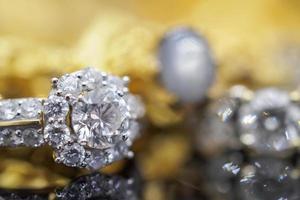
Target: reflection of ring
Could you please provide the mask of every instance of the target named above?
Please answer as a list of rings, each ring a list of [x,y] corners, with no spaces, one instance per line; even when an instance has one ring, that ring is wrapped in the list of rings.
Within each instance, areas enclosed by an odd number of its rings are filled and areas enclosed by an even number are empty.
[[[125,199],[136,200],[140,199],[140,192],[141,186],[137,184],[141,181],[139,176],[133,176],[129,175],[130,177],[116,175],[112,176],[99,173],[92,173],[77,178],[73,180],[67,185],[62,188],[47,188],[35,190],[23,189],[0,189],[0,200],[19,200],[23,199],[34,200],[46,200],[50,199],[61,200],[73,200],[102,199],[108,199],[123,200]]]
[[[54,78],[52,82],[52,91],[47,99],[31,98],[0,100],[0,145],[11,147],[22,146],[37,147],[47,143],[54,148],[55,161],[73,167],[84,167],[96,169],[109,164],[124,157],[130,157],[134,155],[129,149],[133,141],[138,135],[138,128],[137,119],[143,116],[144,112],[144,108],[139,98],[129,93],[127,86],[129,80],[127,76],[122,78],[102,73],[92,68],[87,68],[80,71],[65,75],[60,78]]]

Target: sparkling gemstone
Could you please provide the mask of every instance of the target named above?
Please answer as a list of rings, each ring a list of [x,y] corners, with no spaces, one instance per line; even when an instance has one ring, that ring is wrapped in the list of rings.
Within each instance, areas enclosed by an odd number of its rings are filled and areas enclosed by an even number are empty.
[[[127,143],[122,142],[118,142],[113,148],[106,149],[106,153],[108,156],[108,162],[111,163],[118,160],[122,159],[123,157],[128,155],[129,151],[129,147],[125,144]]]
[[[81,79],[80,80],[83,85],[85,85],[87,90],[91,90],[96,88],[97,87],[101,87],[102,85],[102,76],[100,72],[94,68],[87,68],[83,70],[82,71]]]
[[[89,147],[104,148],[110,146],[113,142],[113,138],[119,136],[118,130],[121,126],[123,121],[127,118],[129,114],[128,107],[125,100],[114,91],[106,87],[101,88],[97,88],[94,90],[83,94],[82,101],[80,101],[73,106],[72,118],[72,122],[75,133],[77,134],[80,142],[87,143]]]
[[[16,130],[7,128],[3,128],[5,129],[0,129],[0,144],[4,146],[15,146],[19,145],[23,143],[22,138],[20,137],[16,134]]]
[[[189,28],[177,28],[168,32],[162,40],[159,50],[159,55],[161,75],[162,82],[166,88],[178,96],[179,99],[186,102],[196,102],[204,99],[209,88],[213,83],[215,75],[215,65],[208,45],[204,38]]]
[[[240,137],[242,142],[252,148],[261,153],[283,152],[295,146],[299,139],[300,135],[300,128],[298,122],[300,119],[300,108],[289,100],[289,95],[285,92],[277,89],[269,88],[257,92],[252,100],[241,107],[239,113],[239,119]]]
[[[94,170],[100,169],[101,168],[107,165],[108,163],[108,161],[105,156],[105,152],[103,150],[93,149],[91,150],[90,151],[90,157],[88,159],[88,167]]]
[[[143,117],[145,113],[145,109],[143,104],[141,98],[137,97],[139,96],[131,95],[129,94],[127,97],[127,101],[129,108],[131,116],[131,117],[136,119],[139,118]]]
[[[69,105],[67,101],[62,97],[56,96],[50,96],[46,101],[44,105],[44,112],[46,116],[46,118],[53,117],[65,117],[69,111]]]
[[[109,148],[105,150],[105,152],[106,158],[108,163],[112,163],[119,160],[123,158],[125,154],[126,153],[121,150],[119,151],[115,148]],[[125,150],[127,149],[122,149]]]
[[[75,144],[65,146],[62,151],[63,152],[60,152],[58,156],[65,165],[70,166],[80,166],[83,162],[85,158],[85,149],[80,145],[75,143]]]
[[[66,125],[56,124],[50,124],[45,127],[44,134],[45,142],[46,140],[49,144],[50,145],[56,148],[62,147],[62,146],[70,141],[71,141],[70,131],[68,127]]]
[[[131,142],[139,136],[140,131],[140,127],[138,123],[139,122],[134,121],[130,120],[132,121],[127,121],[126,129],[125,127],[123,132],[122,130],[122,132],[124,137],[130,142]]]
[[[1,131],[0,129],[0,144],[4,146],[9,146],[11,143],[11,138],[12,132],[10,130],[6,129],[2,129]]]
[[[96,170],[109,164],[113,163],[113,162],[121,159],[128,154],[129,150],[128,146],[123,142],[119,142],[113,147],[112,147],[105,149],[100,150],[98,149],[94,149],[90,150],[90,157],[87,162],[89,167],[92,169]]]
[[[299,186],[299,180],[293,177],[293,168],[288,164],[281,160],[273,158],[267,157],[262,157],[251,161],[251,165],[244,167],[243,172],[244,176],[241,177],[240,182],[240,186],[242,197],[242,199],[249,200],[262,200],[266,199],[275,200],[279,200],[300,199],[300,194],[298,190]]]
[[[123,90],[126,86],[126,82],[121,78],[116,76],[110,75],[106,77],[107,86],[110,87],[115,90],[123,91]]]
[[[64,76],[59,79],[58,84],[58,89],[62,91],[64,95],[65,94],[70,94],[77,95],[81,92],[80,88],[80,84],[79,80],[78,75],[77,73],[73,73]]]
[[[26,129],[22,131],[23,141],[26,146],[32,147],[36,147],[41,145],[42,143],[43,145],[43,135],[40,133],[39,133],[37,129],[29,128]]]
[[[14,100],[7,100],[3,101],[0,101],[0,120],[10,120],[14,119],[17,115],[19,111],[19,107],[18,103]]]
[[[39,113],[40,114],[42,109],[42,105],[41,100],[37,99],[25,99],[21,101],[21,113],[22,117],[27,118],[25,119],[31,118],[35,118],[39,117]]]

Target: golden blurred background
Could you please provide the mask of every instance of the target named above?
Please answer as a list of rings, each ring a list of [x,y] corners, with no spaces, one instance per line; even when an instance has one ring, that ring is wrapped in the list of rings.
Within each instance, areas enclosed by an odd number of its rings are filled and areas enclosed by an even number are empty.
[[[150,180],[146,190],[146,199],[164,199],[160,186],[160,180],[174,178],[189,156],[190,148],[188,132],[172,128],[179,125],[184,118],[184,111],[173,107],[177,97],[172,95],[157,82],[158,68],[157,49],[160,39],[166,31],[172,27],[181,25],[190,26],[199,31],[207,38],[215,57],[217,65],[217,80],[209,94],[211,99],[223,93],[233,84],[242,83],[254,88],[270,85],[279,85],[286,88],[295,88],[299,85],[300,68],[300,2],[296,0],[253,0],[249,1],[235,0],[130,0],[42,0],[0,0],[0,93],[4,97],[47,96],[50,88],[49,78],[87,66],[96,66],[102,70],[122,75],[129,75],[132,79],[131,89],[142,96],[147,108],[147,119],[152,129],[147,131],[147,141],[144,149],[137,144],[138,153],[137,158],[142,173],[146,180]],[[39,169],[24,161],[10,159],[5,149],[1,155],[0,172],[0,187],[26,187],[37,188],[65,184],[74,173],[70,172],[67,177],[56,165],[54,174],[49,172],[53,166]],[[49,153],[47,149],[39,152],[16,151],[12,153],[17,157],[43,155]],[[32,163],[46,162],[45,158],[36,160]],[[117,170],[120,166],[115,166],[111,171]],[[163,161],[165,168],[160,167]]]

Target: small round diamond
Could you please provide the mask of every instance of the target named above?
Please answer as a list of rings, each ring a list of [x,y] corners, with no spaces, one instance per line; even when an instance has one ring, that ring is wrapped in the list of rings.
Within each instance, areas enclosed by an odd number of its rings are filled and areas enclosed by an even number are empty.
[[[63,145],[67,143],[71,140],[70,136],[70,132],[69,128],[65,125],[56,124],[54,125],[51,124],[46,126],[44,132],[45,142],[46,140],[49,144],[50,145],[55,148],[59,148],[63,146]]]
[[[9,146],[11,144],[11,140],[12,132],[10,130],[6,129],[2,130],[0,132],[0,144],[4,146]]]
[[[128,123],[126,127],[122,132],[124,137],[125,137],[126,141],[128,141],[130,143],[139,136],[140,127],[138,123],[139,122],[134,121],[130,120],[132,121],[128,121]]]
[[[23,137],[23,141],[26,146],[32,147],[36,147],[41,145],[42,143],[43,145],[43,135],[38,132],[38,130],[31,128],[32,129],[27,129],[22,132]]]
[[[93,149],[88,153],[90,153],[90,157],[89,157],[87,162],[89,167],[90,168],[94,170],[96,170],[108,164],[107,158],[106,160],[103,150]]]
[[[108,87],[110,87],[114,90],[123,91],[124,88],[126,88],[126,82],[121,78],[116,76],[110,75],[106,77],[106,82]]]
[[[58,158],[66,165],[69,166],[78,166],[82,165],[83,162],[85,158],[85,150],[81,145],[74,143],[76,144],[65,146],[64,148],[61,152],[57,153]]]
[[[46,116],[46,118],[53,117],[62,117],[66,116],[69,111],[69,105],[67,101],[62,97],[56,96],[50,96],[46,101],[44,105],[44,112]]]
[[[98,87],[102,86],[102,77],[101,73],[97,70],[93,68],[87,68],[82,71],[81,80],[80,78],[82,85],[80,86],[84,86],[83,89],[89,90],[96,89],[94,88]]]
[[[21,113],[22,117],[27,118],[25,119],[32,118],[37,118],[38,116],[41,112],[42,108],[42,104],[40,100],[38,99],[26,99],[22,101],[21,102]]]
[[[129,150],[128,146],[123,142],[119,142],[113,147],[108,148],[103,150],[96,149],[92,149],[89,151],[90,155],[91,156],[87,159],[87,163],[89,167],[95,170],[105,166],[113,162],[121,159],[128,154]]]
[[[4,101],[0,102],[0,120],[10,120],[14,119],[17,115],[19,111],[19,106],[16,101],[10,100],[6,100],[8,101]]]
[[[109,88],[98,88],[94,90],[83,95],[82,102],[79,102],[74,105],[72,115],[72,120],[74,131],[78,135],[79,139],[84,138],[86,140],[81,142],[87,142],[90,147],[104,148],[110,146],[112,142],[113,137],[117,135],[117,130],[121,127],[122,123],[128,115],[128,108],[126,103],[124,99],[115,92]]]
[[[10,129],[1,129],[0,132],[0,144],[4,146],[16,146],[22,144],[22,142],[23,142],[21,137],[20,137],[16,134],[16,130]]]
[[[132,118],[136,118],[135,119],[143,117],[145,113],[145,109],[143,104],[141,98],[137,97],[139,96],[132,95],[128,95],[127,100],[129,107],[130,113]]]
[[[63,94],[69,94],[78,95],[80,92],[80,87],[79,78],[77,77],[77,73],[72,73],[74,74],[70,74],[66,75],[59,79],[57,88],[63,92]]]

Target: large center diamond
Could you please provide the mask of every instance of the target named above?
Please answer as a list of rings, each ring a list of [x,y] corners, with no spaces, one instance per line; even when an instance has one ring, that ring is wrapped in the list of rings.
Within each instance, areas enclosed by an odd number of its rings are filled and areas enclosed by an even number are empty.
[[[129,112],[125,99],[119,95],[116,91],[108,87],[103,87],[101,88],[96,88],[89,92],[83,93],[83,98],[79,101],[73,106],[72,119],[72,124],[75,132],[78,136],[78,141],[83,144],[85,144],[90,147],[97,148],[106,148],[111,146],[114,144],[114,140],[120,138],[121,134],[120,131],[122,128],[123,121],[127,119]]]

